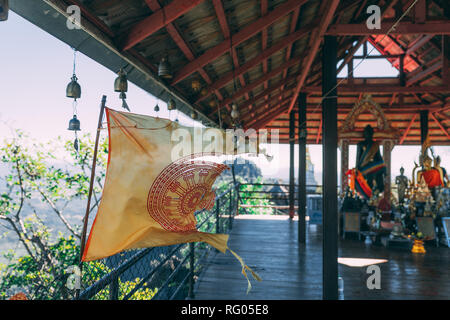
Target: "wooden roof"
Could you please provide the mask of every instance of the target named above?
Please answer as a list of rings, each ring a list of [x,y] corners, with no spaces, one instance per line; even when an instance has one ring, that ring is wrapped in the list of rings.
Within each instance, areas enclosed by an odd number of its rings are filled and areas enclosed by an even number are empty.
[[[280,142],[288,142],[288,112],[296,107],[296,100],[300,91],[308,94],[307,143],[321,143],[321,43],[324,35],[336,35],[338,39],[338,60],[342,60],[338,72],[349,62],[357,51],[367,40],[400,71],[403,57],[403,69],[399,78],[350,78],[339,81],[338,102],[340,125],[347,114],[364,93],[370,93],[375,101],[382,106],[393,127],[405,135],[402,144],[420,144],[418,111],[425,109],[430,110],[429,131],[432,144],[450,145],[450,86],[448,72],[450,22],[449,17],[449,4],[444,0],[420,1],[408,0],[360,0],[350,1],[340,0],[148,0],[44,0],[45,4],[63,14],[68,5],[79,5],[82,10],[84,24],[83,29],[103,45],[140,71],[145,77],[134,75],[137,84],[158,96],[162,88],[167,97],[172,95],[182,102],[185,114],[193,108],[198,111],[203,121],[219,123],[218,109],[225,127],[231,127],[230,106],[234,101],[238,106],[243,127],[280,129]],[[365,9],[374,3],[382,9],[382,30],[368,30],[365,23],[368,16]],[[167,54],[174,76],[168,81],[157,78],[158,63]],[[53,26],[43,21],[35,21],[12,4],[11,8],[48,31],[56,33]],[[413,7],[402,19],[399,25],[388,36],[384,35],[396,19],[400,18],[413,3]],[[357,124],[358,130],[375,120],[368,114],[363,114]],[[84,49],[88,55],[111,68],[102,56]],[[68,33],[59,37],[69,43],[72,36]],[[199,84],[201,90],[194,90],[193,84]]]

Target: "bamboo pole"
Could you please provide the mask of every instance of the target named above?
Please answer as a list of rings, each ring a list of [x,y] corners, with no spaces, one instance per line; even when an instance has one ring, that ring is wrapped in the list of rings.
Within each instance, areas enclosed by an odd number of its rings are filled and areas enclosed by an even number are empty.
[[[98,147],[103,118],[106,101],[106,96],[104,95],[101,101],[101,105],[99,117],[97,129],[94,149],[92,166],[91,173],[89,190],[85,216],[84,221],[81,240],[80,247],[79,263],[80,273],[82,270],[82,258],[85,247],[87,229],[90,210],[91,201],[93,190],[93,186],[95,179],[96,162],[97,162]],[[77,294],[79,294],[79,288]]]

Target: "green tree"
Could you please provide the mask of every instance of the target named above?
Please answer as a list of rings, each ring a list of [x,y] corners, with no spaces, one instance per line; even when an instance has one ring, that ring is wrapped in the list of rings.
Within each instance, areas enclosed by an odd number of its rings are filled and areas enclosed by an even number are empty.
[[[81,237],[81,228],[79,223],[70,222],[66,213],[70,203],[76,200],[84,200],[88,195],[89,183],[94,143],[88,134],[80,138],[79,153],[73,147],[73,142],[64,142],[61,138],[47,143],[38,143],[30,139],[22,131],[17,131],[14,138],[5,140],[0,147],[0,158],[7,173],[2,181],[0,196],[0,221],[2,226],[17,239],[25,250],[26,254],[18,257],[13,250],[3,254],[8,262],[0,266],[0,298],[8,298],[15,290],[24,291],[30,299],[69,299],[74,294],[65,285],[69,275],[65,271],[69,266],[78,264],[79,252],[79,241]],[[94,203],[91,212],[98,204],[106,169],[108,149],[108,142],[104,138],[99,145],[99,149],[93,197]],[[49,228],[43,218],[44,212],[51,212],[63,227],[57,234]],[[63,157],[66,163],[57,162],[60,158],[55,155],[64,149]],[[32,199],[40,199],[41,204],[37,210],[33,203]],[[83,216],[83,208],[77,208]],[[105,274],[100,272],[98,276]]]

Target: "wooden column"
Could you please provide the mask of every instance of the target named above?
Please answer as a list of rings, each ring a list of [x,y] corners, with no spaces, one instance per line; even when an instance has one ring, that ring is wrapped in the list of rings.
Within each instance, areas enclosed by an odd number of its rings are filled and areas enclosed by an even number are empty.
[[[449,61],[450,57],[450,36],[446,35],[443,35],[442,38],[442,68],[441,72],[442,76],[442,82],[446,84],[450,83],[450,65]],[[448,10],[446,12],[447,17],[449,17],[450,13],[447,12]]]
[[[323,299],[330,300],[338,300],[338,264],[337,260],[338,248],[338,231],[337,178],[337,96],[337,92],[336,88],[337,80],[337,41],[335,36],[325,36],[322,52],[322,93],[324,97],[322,111],[323,125],[322,129],[323,133],[322,143],[323,147]]]
[[[394,145],[393,141],[389,140],[385,140],[383,143],[383,155],[384,161],[386,165],[385,187],[385,195],[384,195],[386,199],[390,199],[391,187],[391,153],[394,146]]]
[[[340,144],[341,154],[341,193],[345,194],[346,189],[348,185],[348,180],[346,174],[349,168],[349,141],[344,139],[343,139]]]
[[[421,139],[421,144],[423,144],[428,134],[428,110],[421,110],[420,113],[420,121]]]
[[[295,110],[290,111],[289,126],[289,132],[290,156],[289,179],[289,215],[292,220],[294,218],[295,190],[295,186],[294,163],[294,155],[295,135]]]
[[[306,145],[307,131],[306,120],[307,100],[306,93],[300,92],[298,100],[298,119],[299,137],[298,141],[299,145],[299,155],[298,178],[298,215],[299,219],[298,226],[298,239],[299,243],[306,243],[306,224],[305,220],[306,214],[306,201],[307,197],[306,188],[306,165]]]

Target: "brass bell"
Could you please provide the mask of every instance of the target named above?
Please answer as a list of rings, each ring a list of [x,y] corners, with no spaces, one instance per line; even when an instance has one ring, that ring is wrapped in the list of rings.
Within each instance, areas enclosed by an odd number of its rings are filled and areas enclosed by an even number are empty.
[[[71,82],[67,85],[66,92],[66,96],[69,98],[74,98],[75,100],[81,97],[81,88],[78,82],[77,81],[78,79],[74,73],[71,79],[71,80]]]
[[[68,130],[73,131],[80,131],[80,121],[78,120],[76,115],[74,115],[72,119],[69,121],[69,125]]]
[[[158,68],[158,76],[165,79],[171,79],[172,77],[171,68],[169,63],[167,57],[163,57],[160,62]]]
[[[197,120],[198,116],[197,112],[193,111],[192,110],[191,117],[191,118],[195,120],[196,118]]]
[[[201,86],[201,84],[199,80],[196,79],[192,81],[191,86],[194,91],[194,92],[198,92],[200,90]]]
[[[171,98],[168,103],[167,107],[169,111],[172,110],[176,109],[176,104],[175,100]]]
[[[114,88],[115,92],[127,92],[128,88],[127,74],[126,73],[123,69],[124,68],[121,68],[118,73],[118,77],[115,80],[114,84]]]

